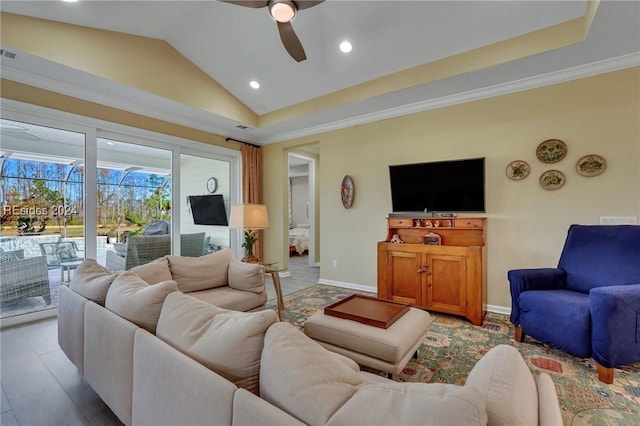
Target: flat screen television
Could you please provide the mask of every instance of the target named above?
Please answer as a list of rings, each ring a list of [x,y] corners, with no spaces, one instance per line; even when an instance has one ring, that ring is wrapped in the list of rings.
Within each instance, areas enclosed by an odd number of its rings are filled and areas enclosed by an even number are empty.
[[[209,195],[189,196],[190,209],[191,209],[194,224],[201,225],[209,225],[228,226],[228,222],[224,203],[223,196],[218,194],[219,195]]]
[[[389,169],[393,212],[432,213],[485,212],[485,158],[479,158],[397,165],[390,165]]]

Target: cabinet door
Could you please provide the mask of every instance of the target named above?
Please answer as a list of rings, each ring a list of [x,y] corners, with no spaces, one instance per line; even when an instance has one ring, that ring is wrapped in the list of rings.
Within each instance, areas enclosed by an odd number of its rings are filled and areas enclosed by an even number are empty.
[[[442,312],[458,314],[462,314],[466,313],[466,258],[463,256],[436,254],[426,255],[427,271],[427,290],[424,304],[429,308]]]
[[[421,268],[421,260],[422,256],[420,253],[399,251],[389,251],[387,259],[387,280],[388,298],[394,301],[420,305],[422,300],[422,291],[425,273]]]

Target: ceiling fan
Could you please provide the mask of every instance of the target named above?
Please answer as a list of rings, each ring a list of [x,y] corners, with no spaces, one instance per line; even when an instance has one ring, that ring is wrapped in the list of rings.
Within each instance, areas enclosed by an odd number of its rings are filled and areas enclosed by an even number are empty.
[[[306,54],[300,41],[294,31],[291,21],[299,10],[307,9],[326,1],[324,0],[296,0],[295,2],[290,0],[220,0],[220,1],[250,8],[257,8],[268,7],[269,12],[277,24],[280,37],[285,48],[292,58],[299,62],[306,60]]]

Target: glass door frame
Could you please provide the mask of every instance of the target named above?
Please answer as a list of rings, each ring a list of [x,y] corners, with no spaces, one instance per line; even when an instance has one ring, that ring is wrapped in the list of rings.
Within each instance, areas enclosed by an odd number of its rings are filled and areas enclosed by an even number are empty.
[[[85,213],[85,258],[97,258],[97,191],[93,190],[97,187],[97,138],[113,139],[129,143],[168,150],[172,152],[172,164],[171,168],[172,180],[172,206],[180,206],[180,154],[191,155],[230,162],[230,205],[241,203],[242,173],[242,164],[240,151],[128,126],[8,99],[0,98],[2,105],[0,116],[6,119],[81,133],[85,134],[85,166],[84,187]],[[3,327],[57,315],[57,308],[23,315],[15,321],[2,321]],[[180,208],[172,209],[172,237],[173,253],[180,253]],[[241,233],[236,230],[230,230],[230,244],[234,256],[241,256]]]

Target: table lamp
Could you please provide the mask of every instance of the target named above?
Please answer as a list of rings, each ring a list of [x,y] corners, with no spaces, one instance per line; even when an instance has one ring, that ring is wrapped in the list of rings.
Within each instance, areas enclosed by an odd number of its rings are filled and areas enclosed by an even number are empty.
[[[268,217],[266,205],[258,204],[241,204],[239,205],[231,206],[229,228],[236,229],[245,229],[244,236],[244,242],[242,246],[245,250],[246,255],[242,260],[243,262],[256,263],[260,261],[254,254],[254,244],[258,241],[258,237],[254,231],[265,229],[269,227]]]

